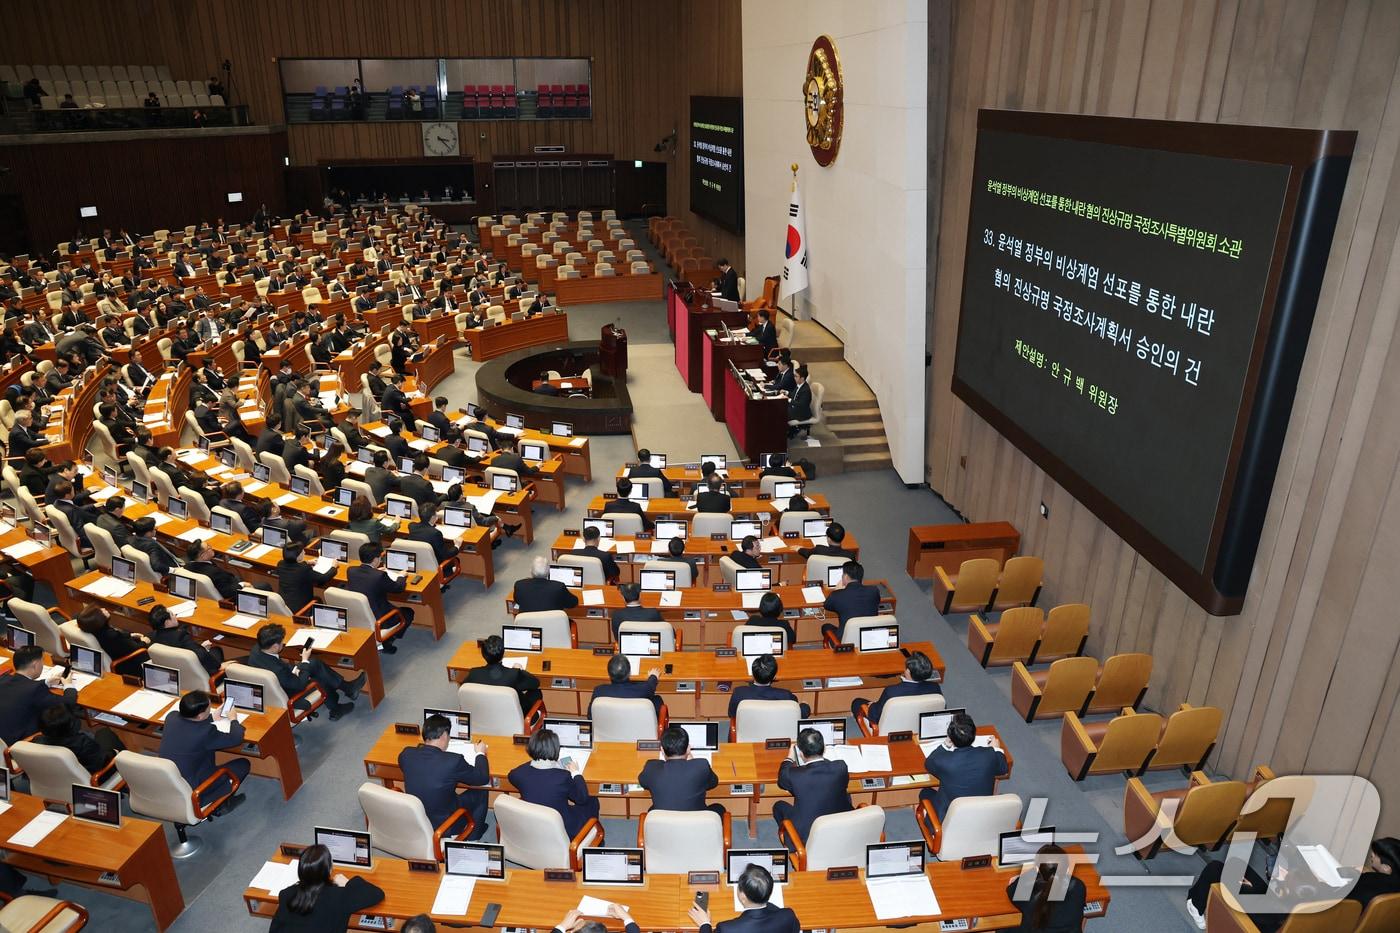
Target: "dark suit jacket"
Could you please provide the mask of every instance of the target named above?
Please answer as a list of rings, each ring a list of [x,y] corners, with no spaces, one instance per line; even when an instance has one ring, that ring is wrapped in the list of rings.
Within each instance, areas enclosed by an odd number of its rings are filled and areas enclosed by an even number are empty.
[[[1022,912],[1022,924],[1015,929],[1031,931],[1038,933],[1079,933],[1083,928],[1083,912],[1086,901],[1086,887],[1080,879],[1072,877],[1066,887],[1063,898],[1057,901],[1051,900],[1051,908],[1045,925],[1036,927],[1030,915],[1031,900],[1011,902]],[[1013,880],[1007,887],[1008,897],[1014,897],[1017,881]]]
[[[791,393],[789,404],[788,416],[789,420],[805,421],[813,418],[812,405],[812,398],[810,382],[804,382]]]
[[[628,470],[628,478],[658,478],[663,482],[664,497],[670,498],[673,494],[672,484],[662,471],[648,463],[640,463],[636,466],[632,467]]]
[[[713,932],[708,924],[701,927],[697,933],[800,933],[801,927],[796,914],[791,908],[777,906],[770,903],[760,908],[754,908],[741,913],[733,919],[718,923]]]
[[[770,384],[773,390],[787,392],[791,396],[796,390],[795,376],[791,367],[784,371],[776,374]],[[785,468],[789,471],[785,473],[775,473],[770,470],[764,471],[760,478],[765,475],[776,475],[795,476],[795,472],[789,468]]]
[[[730,496],[724,493],[707,490],[697,493],[695,499],[697,512],[718,513],[725,513],[730,511]]]
[[[642,520],[644,530],[651,530],[652,524],[641,505],[629,499],[618,498],[609,500],[604,503],[603,514],[617,513],[638,515]]]
[[[439,564],[457,555],[461,551],[458,547],[448,542],[442,532],[434,526],[416,521],[410,524],[408,533],[405,537],[409,540],[425,542],[432,546],[435,558]]]
[[[763,569],[760,560],[749,555],[740,550],[737,550],[727,555],[730,559],[743,568],[750,569]]]
[[[527,762],[511,770],[507,778],[525,801],[555,809],[562,817],[567,835],[572,838],[579,832],[587,818],[573,806],[583,804],[592,799],[582,776],[574,774],[564,768],[536,768]]]
[[[568,552],[580,556],[593,557],[600,560],[604,576],[607,580],[616,580],[620,574],[619,567],[611,554],[597,547],[587,546],[586,547]]]
[[[96,740],[86,733],[80,730],[56,740],[41,736],[36,740],[40,744],[67,748],[73,753],[81,767],[91,773],[96,772],[110,762],[115,755],[115,751],[104,749]]]
[[[46,684],[12,671],[0,677],[0,737],[8,746],[39,731],[39,717],[48,707],[65,702],[76,710],[77,691],[68,687],[61,698],[52,693]]]
[[[281,457],[285,441],[280,433],[268,428],[264,428],[257,438],[254,450],[256,456],[264,452],[271,452]]]
[[[434,489],[430,481],[416,474],[406,474],[399,479],[398,492],[415,500],[420,507],[430,503],[441,502],[444,497],[438,495]]]
[[[288,904],[296,889],[293,885],[279,892],[277,909],[268,933],[329,933],[349,928],[351,916],[379,903],[384,899],[384,891],[361,876],[352,876],[344,887],[328,884],[322,888],[312,909],[308,914],[298,914],[291,911]]]
[[[175,627],[157,630],[150,633],[151,642],[191,651],[196,655],[202,667],[211,675],[220,669],[220,659],[196,640],[182,624]]]
[[[280,686],[289,697],[306,688],[310,682],[309,673],[303,668],[299,668],[297,672],[293,672],[293,665],[279,655],[264,651],[255,644],[246,659],[248,665],[275,673]]]
[[[128,543],[134,548],[146,554],[154,571],[163,576],[169,573],[177,564],[176,557],[154,537],[133,536]]]
[[[874,702],[870,704],[868,715],[872,722],[878,723],[885,704],[891,699],[904,696],[917,696],[941,694],[941,688],[939,684],[929,681],[913,682],[901,680],[884,688],[879,698]]]
[[[639,606],[635,607],[625,606],[613,612],[611,619],[611,625],[614,643],[618,641],[620,625],[624,622],[631,621],[659,622],[664,620],[658,608]]]
[[[591,717],[592,702],[601,697],[610,698],[650,698],[659,715],[663,702],[656,694],[658,679],[653,675],[642,681],[631,680],[619,684],[607,683],[594,686],[590,700],[588,713]]]
[[[1009,774],[1006,755],[989,747],[972,747],[949,750],[939,744],[925,760],[926,771],[938,779],[939,785],[933,792],[932,802],[940,819],[944,817],[952,801],[962,796],[987,796],[995,793],[995,779]]]
[[[847,788],[849,777],[847,765],[840,761],[820,760],[797,766],[791,759],[785,759],[780,767],[777,785],[793,795],[792,822],[800,837],[806,841],[813,822],[820,816],[850,811],[853,807]]]
[[[284,559],[277,564],[275,572],[279,580],[279,593],[290,610],[296,613],[315,599],[315,590],[331,583],[337,575],[334,568],[319,574],[312,565],[302,561],[289,561]]]
[[[745,700],[779,700],[796,701],[796,696],[789,690],[769,685],[762,685],[752,683],[735,687],[732,691],[728,708],[728,715],[732,720],[737,714],[738,705]]]
[[[534,703],[541,699],[540,684],[538,678],[526,671],[499,664],[476,667],[469,671],[465,682],[493,686],[505,686],[515,690],[519,696],[522,713],[527,713]]]
[[[841,557],[851,560],[855,560],[855,552],[848,550],[832,544],[818,545],[811,548],[798,548],[799,555],[805,558],[815,555]]]
[[[718,786],[718,778],[708,762],[701,758],[668,760],[648,759],[641,771],[637,782],[651,793],[652,809],[686,811],[702,810],[706,808],[706,792]]]
[[[216,771],[215,751],[239,746],[244,741],[244,728],[241,723],[233,722],[228,733],[219,732],[211,719],[200,721],[189,720],[177,713],[166,720],[158,754],[173,762],[193,790]],[[227,779],[222,779],[206,792],[210,796],[216,796],[228,789]]]
[[[539,475],[539,469],[529,465],[517,454],[507,451],[496,454],[489,465],[503,469],[514,470],[522,479]]]
[[[376,499],[381,502],[388,493],[398,491],[400,487],[400,478],[384,468],[370,466],[364,476],[364,480],[370,487]]]
[[[877,615],[880,602],[879,589],[872,585],[851,583],[839,590],[832,592],[827,598],[824,604],[825,608],[836,613],[842,626],[851,618]]]
[[[543,611],[558,609],[565,610],[578,606],[578,597],[561,582],[531,577],[518,580],[514,588],[512,597],[516,602],[520,612]]]
[[[489,765],[485,755],[480,756],[470,765],[462,755],[424,743],[401,750],[397,759],[404,776],[404,790],[421,801],[429,822],[436,827],[446,821],[458,807],[457,784],[478,786],[488,785],[490,781]]]
[[[718,290],[722,298],[736,302],[740,300],[737,271],[731,267],[717,279]]]
[[[347,587],[351,590],[365,595],[376,618],[382,617],[394,609],[389,600],[389,594],[401,592],[406,588],[406,579],[401,576],[396,583],[382,570],[358,563],[347,570]]]
[[[764,349],[771,349],[777,346],[777,337],[775,325],[771,321],[765,325],[761,325],[751,333]]]
[[[794,627],[789,620],[781,617],[775,617],[752,614],[745,624],[757,626],[779,627],[785,632],[788,646],[794,645],[797,639]]]

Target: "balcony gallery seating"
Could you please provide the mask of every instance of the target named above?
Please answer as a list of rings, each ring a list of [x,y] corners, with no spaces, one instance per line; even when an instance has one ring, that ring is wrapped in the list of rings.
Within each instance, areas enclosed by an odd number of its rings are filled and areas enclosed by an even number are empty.
[[[1039,557],[1022,556],[1010,558],[1002,568],[992,557],[964,561],[955,575],[950,576],[940,567],[936,568],[933,589],[934,602],[940,613],[989,612],[1020,606],[1035,606],[1043,581],[1043,562]]]

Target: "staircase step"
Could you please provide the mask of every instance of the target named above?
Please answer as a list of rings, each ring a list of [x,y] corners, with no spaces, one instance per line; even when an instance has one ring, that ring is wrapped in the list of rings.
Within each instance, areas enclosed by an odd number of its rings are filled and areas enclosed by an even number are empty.
[[[844,358],[844,352],[842,347],[838,346],[833,347],[825,346],[804,347],[794,344],[790,349],[795,360],[805,364],[825,362],[841,362]]]
[[[822,406],[824,411],[835,411],[842,412],[862,410],[872,410],[878,415],[878,404],[871,398],[859,398],[847,399],[833,398],[829,395],[823,398]]]
[[[857,439],[853,441],[842,441],[842,445],[847,455],[866,453],[883,453],[888,455],[889,449],[888,444],[883,435],[877,439]]]
[[[882,425],[878,422],[874,424],[848,425],[834,425],[827,423],[835,435],[844,441],[851,438],[885,438],[885,433]]]
[[[830,410],[824,405],[823,417],[830,424],[846,424],[868,422],[882,422],[881,416],[878,408],[845,409]]]
[[[845,472],[865,471],[892,468],[892,459],[888,454],[870,453],[859,453],[853,454],[848,452],[844,458],[843,465]]]

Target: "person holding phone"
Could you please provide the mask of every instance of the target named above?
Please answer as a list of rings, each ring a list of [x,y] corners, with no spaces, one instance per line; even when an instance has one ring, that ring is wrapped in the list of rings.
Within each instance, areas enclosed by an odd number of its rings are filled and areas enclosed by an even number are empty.
[[[507,781],[518,790],[520,799],[556,810],[561,816],[567,836],[573,839],[589,820],[597,818],[599,811],[599,800],[590,793],[575,761],[560,762],[560,743],[557,734],[549,729],[542,729],[530,736],[527,746],[530,761],[520,765],[509,772]]]
[[[232,773],[234,782],[241,784],[251,771],[250,759],[240,756],[231,758],[221,765],[216,762],[215,752],[240,747],[245,737],[244,726],[213,706],[213,695],[203,690],[193,690],[181,697],[177,714],[166,719],[164,732],[159,747],[159,756],[173,761],[190,788],[198,788],[221,767]],[[221,777],[204,790],[201,796],[201,805],[225,795],[237,787],[226,777]],[[222,816],[244,803],[245,795],[234,792],[214,813]],[[220,729],[217,724],[227,720],[229,724],[227,731]]]
[[[771,874],[763,867],[751,864],[744,869],[736,886],[737,897],[744,910],[735,918],[713,925],[707,904],[697,903],[689,909],[689,916],[699,927],[700,933],[800,933],[801,927],[796,914],[791,908],[769,904],[774,884]]]
[[[245,660],[248,665],[273,672],[283,690],[289,697],[301,692],[314,681],[325,695],[330,709],[329,717],[333,722],[354,709],[354,701],[367,682],[367,673],[362,671],[354,680],[348,681],[321,660],[312,656],[312,646],[309,640],[301,646],[300,659],[296,665],[289,664],[281,655],[285,648],[286,631],[280,624],[268,623],[258,629],[257,644]],[[294,704],[301,710],[309,705],[303,698]],[[338,702],[337,693],[345,696],[345,702]]]

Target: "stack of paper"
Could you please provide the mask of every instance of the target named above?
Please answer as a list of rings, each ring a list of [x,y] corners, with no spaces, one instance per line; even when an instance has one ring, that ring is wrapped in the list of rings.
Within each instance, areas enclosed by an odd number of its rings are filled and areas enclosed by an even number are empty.
[[[102,502],[122,491],[116,487],[111,486],[107,486],[90,493],[90,497],[93,501]]]
[[[330,558],[320,557],[313,564],[314,571],[318,574],[323,574],[332,569],[336,566],[336,562]]]
[[[853,687],[860,686],[863,682],[863,678],[859,676],[838,676],[827,678],[827,688]]]
[[[151,518],[155,523],[157,527],[174,520],[174,516],[166,513],[157,511],[149,513],[146,517]]]
[[[266,544],[258,544],[246,550],[242,556],[249,559],[257,559],[273,552],[274,548],[270,545]]]
[[[313,642],[313,650],[326,650],[337,639],[339,632],[329,629],[317,629],[299,628],[287,639],[287,644],[298,646],[304,645],[309,638]]]
[[[682,591],[678,590],[661,592],[660,597],[660,606],[665,607],[673,608],[681,606],[682,602]]]
[[[470,740],[460,739],[449,739],[446,751],[460,755],[466,760],[468,764],[474,764],[479,757],[473,744]]]
[[[654,555],[669,555],[669,539],[652,540],[650,551]]]
[[[448,915],[463,916],[467,914],[474,891],[476,878],[468,876],[445,874],[440,882],[431,911],[432,915]]]
[[[242,484],[245,492],[251,494],[256,493],[267,487],[267,484],[261,481],[254,480],[250,480]]]
[[[192,615],[197,607],[196,601],[191,600],[184,600],[169,607],[169,611],[173,618],[186,618]]]
[[[590,896],[583,896],[576,909],[585,916],[594,917],[608,917],[612,902]]]
[[[8,839],[8,844],[33,848],[69,817],[64,813],[57,813],[46,810],[39,813],[23,827]]]
[[[255,876],[249,883],[248,887],[265,890],[274,895],[278,894],[284,889],[297,883],[299,863],[297,859],[287,863],[282,863],[270,861],[266,862]]]
[[[604,605],[605,599],[605,592],[601,589],[583,589],[581,592],[581,603],[585,606],[599,606]]]
[[[469,496],[467,502],[477,511],[483,514],[487,514],[491,512],[496,502],[501,497],[501,491],[497,490],[492,490],[478,496]]]
[[[616,552],[619,554],[631,554],[635,552],[635,542],[630,540],[616,542]]]
[[[113,706],[111,711],[124,717],[143,719],[149,721],[159,721],[163,713],[175,702],[176,698],[166,694],[145,689],[139,689],[120,702]]]
[[[877,919],[884,921],[909,917],[933,916],[942,913],[927,875],[919,874],[885,878],[867,879],[866,886]]]
[[[185,532],[180,536],[182,540],[206,541],[217,535],[218,533],[209,528],[194,527]]]
[[[117,598],[123,597],[135,589],[134,585],[111,577],[104,576],[82,587],[83,591],[98,597]]]
[[[44,546],[32,540],[25,539],[3,548],[0,552],[13,559],[20,559],[31,554],[39,553],[45,550]]]
[[[390,431],[389,426],[380,424],[382,425],[367,429],[368,433],[381,438],[389,435]]]
[[[762,592],[751,591],[741,593],[741,604],[745,609],[758,610],[762,597],[766,594]]]
[[[234,613],[224,620],[224,624],[236,628],[246,630],[263,621],[263,620],[253,616],[240,613]]]
[[[805,602],[815,604],[819,604],[824,603],[825,599],[824,591],[820,585],[804,585],[802,589],[802,595]]]
[[[296,501],[299,497],[294,493],[285,493],[274,500],[275,504],[279,506],[284,506]]]
[[[784,540],[779,536],[769,536],[762,539],[760,543],[762,552],[765,553],[772,553],[784,548]]]

